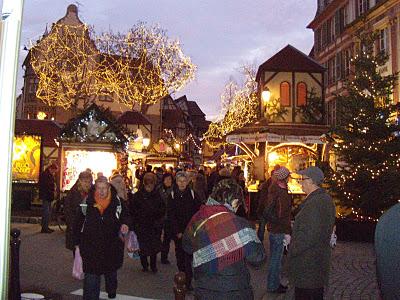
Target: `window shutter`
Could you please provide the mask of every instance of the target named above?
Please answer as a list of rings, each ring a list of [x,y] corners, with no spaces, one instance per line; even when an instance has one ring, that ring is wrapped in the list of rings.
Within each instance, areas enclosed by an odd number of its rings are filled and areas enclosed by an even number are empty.
[[[305,83],[303,82],[299,82],[297,85],[297,107],[306,105],[307,91],[307,87]]]
[[[282,82],[280,86],[280,97],[281,105],[284,106],[290,106],[290,84],[287,82]]]

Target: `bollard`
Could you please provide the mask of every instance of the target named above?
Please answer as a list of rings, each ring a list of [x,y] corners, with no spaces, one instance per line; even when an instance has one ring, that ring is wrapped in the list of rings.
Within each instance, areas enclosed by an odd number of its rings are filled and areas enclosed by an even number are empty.
[[[178,272],[174,277],[174,288],[175,300],[185,300],[186,288],[185,284],[186,278],[185,273],[183,272]]]
[[[21,233],[19,229],[11,229],[11,251],[10,255],[11,259],[10,268],[9,294],[9,299],[14,300],[21,300],[20,282],[19,261],[19,250],[21,241],[19,237]]]

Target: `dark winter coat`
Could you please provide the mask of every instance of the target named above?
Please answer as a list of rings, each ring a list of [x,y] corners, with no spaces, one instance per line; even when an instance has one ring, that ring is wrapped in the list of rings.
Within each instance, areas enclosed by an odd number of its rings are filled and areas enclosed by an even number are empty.
[[[193,189],[198,197],[198,201],[202,202],[200,203],[205,203],[207,199],[207,187],[206,180],[205,176],[201,174],[197,174],[193,185]]]
[[[83,201],[85,197],[81,193],[78,189],[78,182],[74,184],[74,185],[68,193],[64,200],[64,214],[67,227],[66,230],[66,248],[74,251],[73,230],[73,225],[75,221],[76,213],[80,205]]]
[[[375,249],[377,261],[377,271],[378,283],[382,295],[382,299],[386,300],[393,299],[400,299],[400,255],[399,257],[400,249],[400,237],[399,233],[400,223],[400,203],[395,205],[384,214],[381,217],[376,227],[375,236]]]
[[[291,234],[291,219],[292,197],[288,192],[288,190],[281,187],[276,183],[274,183],[269,186],[268,193],[266,204],[266,207],[273,206],[275,207],[275,214],[278,219],[274,222],[268,221],[267,226],[269,232],[274,233],[280,233]]]
[[[158,191],[165,206],[165,208],[167,207],[168,199],[170,199],[170,196],[173,189],[173,187],[166,188],[162,183],[158,188]],[[171,237],[172,233],[171,232],[171,223],[169,219],[167,218],[167,214],[165,214],[163,230],[164,230],[164,235],[166,238]]]
[[[188,187],[182,192],[176,187],[174,187],[173,192],[170,197],[168,201],[167,208],[167,218],[171,223],[171,233],[173,238],[179,233],[183,233],[187,225],[191,219],[194,214],[199,210],[201,204],[198,200],[196,195],[193,191],[194,197],[192,195],[192,190]]]
[[[55,179],[55,178],[50,172],[48,167],[44,172],[41,173],[39,180],[39,198],[43,201],[47,201],[52,202],[55,198],[56,186]]]
[[[129,204],[129,209],[132,219],[133,229],[137,235],[141,254],[145,256],[150,256],[161,251],[161,232],[164,220],[165,212],[165,205],[159,193],[156,189],[149,193],[143,188],[134,194]]]
[[[95,202],[94,197],[94,188],[89,194],[86,202],[87,206],[86,217],[79,207],[73,228],[73,233],[74,245],[79,245],[83,263],[83,269],[84,273],[95,274],[99,275],[116,271],[122,266],[124,253],[124,243],[119,236],[121,224],[130,225],[130,219],[128,211],[123,202],[118,200],[116,190],[111,188],[112,197],[111,202],[102,215],[96,207],[94,207]],[[118,219],[116,214],[119,203],[123,206],[121,214]]]
[[[308,289],[321,288],[328,284],[331,255],[330,239],[335,221],[335,207],[332,198],[326,193],[324,189],[319,188],[308,195],[304,202],[300,211],[296,216],[292,232],[292,240],[289,246],[288,262],[289,270],[289,280],[295,287]]]

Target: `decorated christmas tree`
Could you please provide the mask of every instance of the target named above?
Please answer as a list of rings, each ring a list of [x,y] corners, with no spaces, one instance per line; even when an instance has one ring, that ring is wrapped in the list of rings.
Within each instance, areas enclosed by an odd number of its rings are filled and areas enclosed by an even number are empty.
[[[397,78],[397,74],[384,75],[382,71],[388,60],[388,54],[375,48],[377,34],[369,34],[360,38],[360,47],[351,61],[351,67],[352,73],[346,85],[346,92],[336,96],[338,125],[334,129],[335,148],[337,156],[337,169],[332,179],[332,187],[341,204],[353,209],[353,213],[360,218],[378,218],[384,210],[395,204],[400,198],[400,183],[399,179],[400,163],[400,145],[399,106],[393,101],[393,93]]]

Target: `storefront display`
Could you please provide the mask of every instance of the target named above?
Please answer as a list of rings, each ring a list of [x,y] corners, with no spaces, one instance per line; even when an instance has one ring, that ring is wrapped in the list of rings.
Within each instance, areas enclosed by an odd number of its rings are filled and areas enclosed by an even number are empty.
[[[84,171],[89,168],[95,176],[100,172],[108,178],[112,175],[112,171],[118,168],[118,161],[117,156],[114,152],[100,151],[72,150],[65,150],[63,162],[63,168],[62,189],[63,191],[71,189],[75,183],[78,178],[80,172]]]
[[[267,157],[268,161],[268,173],[269,175],[276,165],[283,166],[289,169],[292,175],[288,183],[289,191],[293,194],[300,194],[304,193],[296,177],[295,173],[310,166],[315,165],[317,158],[317,145],[309,146],[299,143],[292,143],[290,144],[279,144],[275,146],[271,146],[267,147],[268,151]]]
[[[13,151],[12,166],[12,177],[13,181],[18,182],[26,182],[37,183],[39,179],[40,166],[41,146],[41,137],[37,136],[29,135],[23,135],[19,136],[15,136],[14,139]]]

